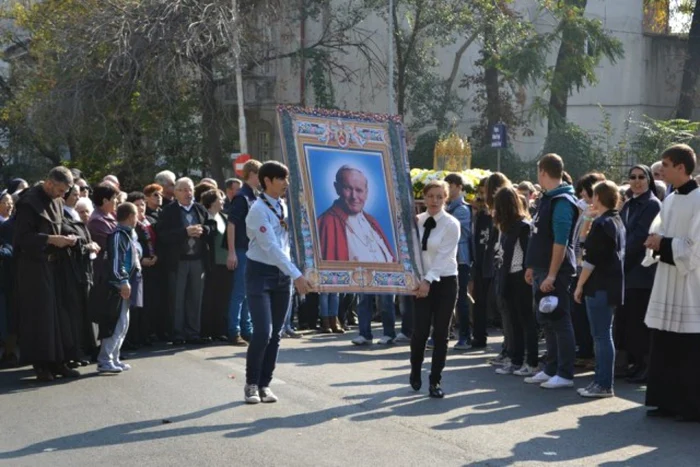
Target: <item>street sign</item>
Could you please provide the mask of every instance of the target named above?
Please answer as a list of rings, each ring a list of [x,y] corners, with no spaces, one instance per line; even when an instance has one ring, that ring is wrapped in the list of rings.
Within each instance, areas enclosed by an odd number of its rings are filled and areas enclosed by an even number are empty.
[[[242,154],[235,159],[234,158],[233,164],[233,168],[235,173],[239,177],[243,175],[243,168],[244,164],[250,160],[251,160],[251,156],[248,154]]]
[[[502,123],[498,123],[493,126],[491,132],[491,144],[492,148],[503,149],[507,148],[507,132],[506,125]]]

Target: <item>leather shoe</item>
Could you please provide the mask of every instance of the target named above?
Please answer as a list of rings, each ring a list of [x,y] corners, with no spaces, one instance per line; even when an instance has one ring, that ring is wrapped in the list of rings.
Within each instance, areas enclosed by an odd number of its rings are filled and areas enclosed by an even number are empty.
[[[432,398],[444,398],[445,395],[439,384],[431,384],[429,388],[429,396]]]
[[[414,391],[418,391],[422,388],[422,383],[420,371],[414,372],[412,369],[409,380],[411,386]]]
[[[68,378],[75,378],[80,377],[80,373],[76,370],[68,368],[65,364],[58,364],[51,367],[51,372],[56,376],[60,376]]]
[[[646,416],[648,417],[655,418],[664,418],[673,417],[675,414],[671,411],[666,409],[660,408],[654,408],[656,409],[651,409],[646,412]]]
[[[634,374],[630,376],[626,379],[627,382],[633,384],[643,384],[647,383],[648,377],[648,369],[645,367],[635,374]]]
[[[36,367],[35,365],[34,370],[36,374],[37,380],[37,381],[44,382],[51,382],[55,380],[53,373],[46,368],[44,367]]]

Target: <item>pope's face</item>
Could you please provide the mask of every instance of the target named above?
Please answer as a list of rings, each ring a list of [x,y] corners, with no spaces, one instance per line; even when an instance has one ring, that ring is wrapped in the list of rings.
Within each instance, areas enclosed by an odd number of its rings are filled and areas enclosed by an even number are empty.
[[[368,191],[368,186],[367,179],[360,172],[354,171],[346,171],[342,173],[341,181],[335,183],[336,192],[345,206],[346,210],[351,214],[358,214],[363,211],[367,199]]]

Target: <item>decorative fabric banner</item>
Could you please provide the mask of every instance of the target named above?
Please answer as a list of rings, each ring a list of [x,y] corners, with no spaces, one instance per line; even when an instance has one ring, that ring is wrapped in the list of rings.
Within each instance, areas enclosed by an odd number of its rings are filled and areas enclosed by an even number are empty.
[[[290,171],[289,201],[292,239],[297,263],[307,278],[322,292],[411,294],[417,284],[420,258],[420,246],[416,232],[414,199],[407,158],[404,128],[398,116],[279,106],[278,113],[285,162]]]

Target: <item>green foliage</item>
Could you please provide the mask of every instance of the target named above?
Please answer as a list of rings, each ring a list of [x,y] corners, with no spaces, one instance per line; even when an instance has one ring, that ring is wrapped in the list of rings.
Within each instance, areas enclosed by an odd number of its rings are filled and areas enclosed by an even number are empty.
[[[629,129],[632,117],[627,117],[622,133],[619,135],[614,131],[610,115],[601,108],[601,119],[598,130],[588,131],[572,123],[567,123],[549,132],[542,154],[553,153],[559,154],[563,158],[566,170],[575,180],[586,173],[592,171],[598,171],[604,173],[609,179],[618,180],[628,163],[630,154]]]
[[[666,148],[674,144],[684,143],[689,145],[694,148],[696,152],[700,152],[700,122],[693,122],[686,120],[677,119],[667,120],[656,120],[644,115],[644,119],[636,124],[639,130],[634,141],[631,143],[631,150],[637,162],[650,165],[659,160],[660,156]]]
[[[546,36],[545,42],[554,43],[559,42],[559,50],[555,66],[545,71],[545,91],[549,91],[551,97],[548,112],[550,132],[555,126],[565,124],[568,96],[586,86],[597,84],[596,68],[604,57],[614,64],[624,56],[624,49],[621,41],[607,32],[600,20],[584,16],[587,0],[543,0],[544,5],[559,21],[558,25],[552,33]]]
[[[517,183],[523,180],[531,179],[531,175],[528,171],[528,164],[522,161],[518,155],[510,149],[501,149],[501,172],[505,174],[511,181]],[[496,173],[498,166],[498,150],[488,146],[473,148],[472,167],[488,170]]]
[[[336,109],[334,90],[331,76],[331,72],[328,68],[328,53],[316,53],[310,61],[310,66],[307,72],[307,79],[310,83],[314,93],[315,103],[316,107],[328,109]]]
[[[440,138],[440,136],[437,130],[430,130],[418,136],[413,149],[408,151],[409,166],[413,168],[432,168],[433,166],[434,158],[433,158],[435,146]]]

